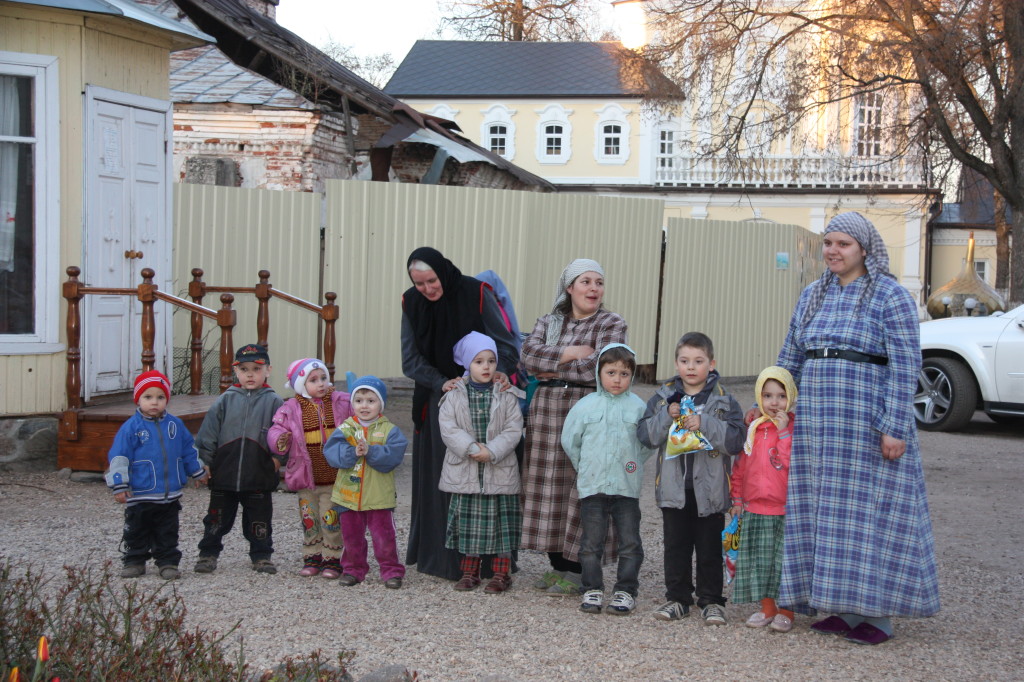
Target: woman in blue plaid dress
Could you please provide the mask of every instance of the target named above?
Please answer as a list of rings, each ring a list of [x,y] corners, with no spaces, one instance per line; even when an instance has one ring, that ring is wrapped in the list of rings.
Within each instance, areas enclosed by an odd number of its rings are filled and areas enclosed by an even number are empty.
[[[892,616],[926,617],[940,610],[934,544],[912,404],[920,362],[918,310],[913,299],[888,270],[888,255],[877,229],[858,212],[837,215],[825,229],[823,252],[827,271],[801,293],[777,364],[789,370],[799,384],[801,414],[795,425],[785,522],[782,576],[778,603],[808,614],[818,610],[836,614],[812,624],[812,630],[863,644],[879,644],[893,637]]]

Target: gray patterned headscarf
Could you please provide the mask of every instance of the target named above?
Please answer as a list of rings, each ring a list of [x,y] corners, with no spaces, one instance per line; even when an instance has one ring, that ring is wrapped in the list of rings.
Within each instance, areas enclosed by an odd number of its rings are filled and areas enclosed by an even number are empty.
[[[874,225],[858,212],[847,212],[835,216],[825,228],[824,233],[840,232],[851,235],[866,252],[865,260],[868,282],[857,304],[857,311],[869,295],[877,278],[885,276],[895,278],[889,270],[889,260],[887,250],[881,237]],[[826,267],[825,271],[815,284],[801,322],[801,326],[806,326],[818,311],[826,295],[828,287],[837,277]]]
[[[566,266],[560,277],[552,310],[554,316],[547,327],[545,341],[546,345],[556,345],[564,323],[564,315],[559,314],[559,307],[568,300],[567,288],[581,275],[586,272],[595,272],[604,277],[604,270],[598,262],[590,259],[576,259]]]

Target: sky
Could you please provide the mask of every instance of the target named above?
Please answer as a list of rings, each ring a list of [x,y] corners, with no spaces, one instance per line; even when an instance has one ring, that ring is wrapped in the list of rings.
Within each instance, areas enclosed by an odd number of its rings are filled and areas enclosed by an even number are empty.
[[[365,56],[389,52],[398,65],[417,39],[452,39],[451,35],[437,36],[441,16],[437,0],[281,0],[277,10],[277,22],[319,48],[330,39],[353,48],[356,55]],[[610,0],[606,12],[610,12]]]
[[[440,20],[440,14],[435,0],[281,0],[277,10],[277,22],[319,48],[331,38],[339,43],[353,47],[356,54],[362,56],[390,52],[397,63],[401,61],[418,38],[437,38],[436,30]]]

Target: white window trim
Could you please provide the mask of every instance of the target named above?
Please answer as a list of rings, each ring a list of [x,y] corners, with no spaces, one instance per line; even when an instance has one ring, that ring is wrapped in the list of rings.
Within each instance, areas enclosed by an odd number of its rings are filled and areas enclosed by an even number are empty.
[[[504,125],[507,131],[506,136],[506,153],[501,157],[511,162],[514,158],[516,153],[516,127],[512,117],[517,113],[515,109],[511,109],[501,104],[494,104],[488,108],[481,110],[482,122],[480,128],[481,147],[490,150],[490,133],[489,128],[493,125]]]
[[[539,118],[536,132],[537,138],[535,153],[538,163],[545,165],[564,165],[570,160],[572,153],[572,126],[568,118],[573,114],[573,110],[565,108],[557,104],[551,104],[546,107],[535,111]],[[547,125],[562,125],[562,150],[560,155],[554,156],[546,154],[545,134],[544,130]]]
[[[433,116],[456,122],[456,118],[461,110],[455,109],[444,103],[439,103],[426,112],[427,113]]]
[[[59,270],[61,250],[59,201],[60,195],[59,172],[60,167],[59,90],[58,58],[54,56],[0,51],[0,74],[33,77],[35,150],[34,201],[35,261],[34,288],[37,293],[34,334],[0,334],[0,355],[51,354],[66,349],[59,339],[59,318],[61,307],[61,286]]]
[[[630,140],[631,128],[628,117],[631,112],[614,103],[610,103],[595,113],[598,119],[595,125],[595,135],[594,158],[600,165],[624,165],[630,157]],[[608,125],[618,125],[621,129],[620,135],[619,153],[613,155],[604,153],[604,127]]]

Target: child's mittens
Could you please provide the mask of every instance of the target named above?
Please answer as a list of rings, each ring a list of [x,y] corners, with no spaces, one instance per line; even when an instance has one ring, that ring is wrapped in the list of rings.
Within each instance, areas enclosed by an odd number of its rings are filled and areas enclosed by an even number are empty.
[[[291,438],[291,433],[286,431],[279,436],[275,444],[278,451],[283,452],[287,450],[289,446]]]

